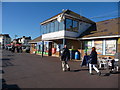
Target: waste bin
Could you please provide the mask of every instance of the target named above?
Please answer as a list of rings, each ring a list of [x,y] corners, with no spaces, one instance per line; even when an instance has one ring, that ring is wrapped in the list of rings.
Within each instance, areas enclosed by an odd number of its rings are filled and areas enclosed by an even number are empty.
[[[77,50],[72,49],[68,49],[70,50],[70,60],[75,59],[75,52],[77,52]]]
[[[78,60],[79,59],[79,55],[78,52],[75,52],[75,59]]]

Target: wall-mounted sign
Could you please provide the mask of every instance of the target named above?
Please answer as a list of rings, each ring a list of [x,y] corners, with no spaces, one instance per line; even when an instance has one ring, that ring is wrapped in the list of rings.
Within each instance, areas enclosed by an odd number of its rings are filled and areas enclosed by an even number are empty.
[[[120,37],[118,40],[118,44],[120,44]]]

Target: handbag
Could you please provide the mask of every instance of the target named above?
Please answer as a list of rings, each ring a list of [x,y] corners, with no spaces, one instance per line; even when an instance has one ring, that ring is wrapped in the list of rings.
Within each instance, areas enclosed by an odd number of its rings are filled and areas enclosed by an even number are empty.
[[[91,57],[88,61],[88,63],[91,63],[92,62],[92,58]]]

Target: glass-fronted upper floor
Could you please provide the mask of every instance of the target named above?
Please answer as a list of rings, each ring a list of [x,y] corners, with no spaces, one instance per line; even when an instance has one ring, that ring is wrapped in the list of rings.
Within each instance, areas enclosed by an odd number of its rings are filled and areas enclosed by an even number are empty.
[[[59,22],[56,20],[49,22],[45,24],[41,25],[41,31],[40,29],[41,33],[41,34],[45,34],[59,31],[64,30],[76,32],[78,32],[79,28],[79,22],[76,20],[74,20],[66,18],[64,21],[60,22]]]

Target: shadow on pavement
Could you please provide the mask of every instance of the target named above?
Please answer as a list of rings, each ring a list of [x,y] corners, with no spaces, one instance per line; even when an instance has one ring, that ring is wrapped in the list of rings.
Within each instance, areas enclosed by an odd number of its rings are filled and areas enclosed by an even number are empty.
[[[112,74],[120,74],[119,70],[118,72],[112,72],[106,73],[102,73],[101,76],[110,76]]]
[[[76,72],[85,71],[89,71],[89,69],[77,69],[75,70],[70,70],[70,72]]]
[[[15,55],[13,55],[6,55],[10,57],[13,56]]]
[[[18,90],[22,90],[17,86],[19,85],[14,84],[10,84],[10,85],[5,83],[7,82],[3,79],[2,80],[2,90],[15,90],[13,89]]]
[[[7,84],[5,79],[1,78],[3,79],[0,79],[0,80],[2,83],[2,90],[15,90],[13,89],[18,90],[22,90],[17,86],[19,85],[13,84]],[[3,70],[3,72],[4,72],[4,71]]]
[[[120,71],[116,72],[111,72],[111,74],[120,74]]]
[[[13,58],[2,58],[1,60],[5,61],[6,60],[13,60]]]
[[[15,65],[13,64],[9,61],[14,59],[11,58],[2,58],[2,67],[13,66]]]
[[[2,67],[14,66],[15,65],[8,61],[4,62],[2,62]]]

